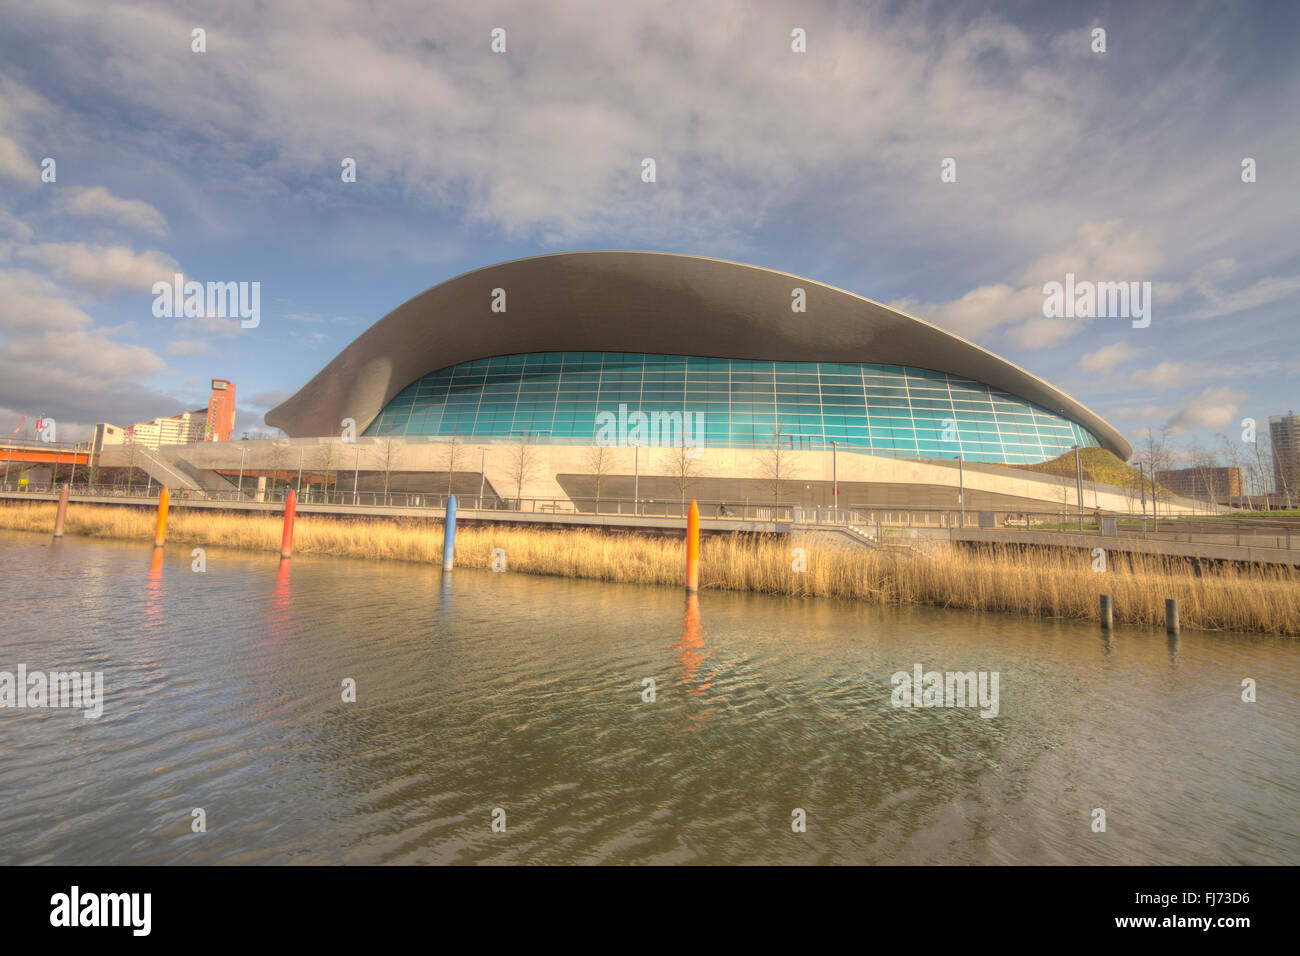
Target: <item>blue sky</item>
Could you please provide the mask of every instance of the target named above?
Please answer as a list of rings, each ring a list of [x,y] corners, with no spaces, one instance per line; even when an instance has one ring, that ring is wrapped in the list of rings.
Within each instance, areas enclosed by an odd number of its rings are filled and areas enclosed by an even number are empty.
[[[356,335],[411,296],[456,274],[515,257],[586,248],[654,249],[721,257],[792,272],[893,304],[995,351],[1064,389],[1134,438],[1165,426],[1186,446],[1299,405],[1300,147],[1300,5],[1292,3],[560,3],[280,3],[0,2],[0,429],[7,434],[24,410],[55,417],[62,438],[80,437],[98,419],[126,423],[204,405],[209,377],[230,377],[239,387],[238,431],[264,429],[261,414],[307,381]],[[195,280],[261,282],[261,325],[153,317],[151,284],[178,271]],[[1141,330],[1120,319],[1045,319],[1042,286],[1069,273],[1095,281],[1151,281],[1153,321]],[[340,181],[342,158],[357,159],[357,183]],[[655,158],[658,182],[641,182],[642,158]],[[807,53],[790,51],[793,28],[807,30]],[[956,159],[957,182],[940,182],[940,162]],[[506,29],[506,53],[490,51],[492,28]],[[56,159],[57,182],[41,183],[43,158]],[[1242,158],[1256,160],[1257,182],[1241,182]],[[191,52],[193,28],[206,30],[206,53]],[[1094,27],[1106,30],[1106,53],[1092,51]]]

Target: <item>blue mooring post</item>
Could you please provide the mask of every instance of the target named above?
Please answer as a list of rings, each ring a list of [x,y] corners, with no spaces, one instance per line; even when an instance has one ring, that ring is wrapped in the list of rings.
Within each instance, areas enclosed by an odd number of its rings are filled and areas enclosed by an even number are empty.
[[[455,547],[456,499],[454,494],[447,499],[444,532],[443,555],[443,571],[447,572],[453,570]]]

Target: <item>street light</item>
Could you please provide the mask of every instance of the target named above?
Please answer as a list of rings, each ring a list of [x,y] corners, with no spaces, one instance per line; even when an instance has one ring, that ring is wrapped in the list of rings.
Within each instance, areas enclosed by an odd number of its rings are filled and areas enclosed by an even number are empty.
[[[485,486],[485,447],[481,447],[480,484],[480,490],[478,507],[481,510],[483,506],[482,503]]]
[[[963,458],[960,454],[957,458],[959,466],[959,527],[964,528],[964,465]]]
[[[838,509],[838,498],[839,492],[837,474],[837,448],[838,442],[835,440],[831,440],[832,450],[833,480],[833,508],[837,515]]]
[[[360,446],[356,445],[356,460],[354,470],[354,496],[353,505],[356,506],[358,502],[359,465]]]
[[[1073,445],[1074,456],[1076,467],[1076,503],[1078,516],[1079,530],[1083,531],[1083,513],[1082,484],[1081,465],[1079,455],[1079,446],[1077,443]]]

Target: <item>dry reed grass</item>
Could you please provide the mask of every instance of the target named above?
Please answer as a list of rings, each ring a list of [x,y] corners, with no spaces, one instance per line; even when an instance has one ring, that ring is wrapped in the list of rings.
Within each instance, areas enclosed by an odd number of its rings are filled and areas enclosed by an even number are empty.
[[[1287,568],[1225,568],[1197,573],[1192,563],[1112,554],[1108,573],[1092,573],[1087,552],[1009,552],[944,550],[932,555],[868,551],[805,539],[807,571],[792,572],[791,542],[775,538],[732,535],[704,538],[701,557],[701,587],[894,604],[916,604],[1082,620],[1098,618],[1099,594],[1113,594],[1116,624],[1163,626],[1165,597],[1178,598],[1183,626],[1198,629],[1300,634],[1300,572]],[[680,585],[684,577],[684,547],[681,539],[591,530],[462,525],[457,532],[457,566],[487,568],[494,548],[505,549],[509,571],[619,582]],[[351,519],[299,514],[294,553],[433,563],[441,561],[441,521],[414,519]],[[278,551],[281,532],[281,517],[174,508],[169,518],[169,541],[210,547]],[[153,537],[155,515],[151,510],[114,506],[74,504],[68,511],[66,533],[147,541]],[[0,505],[0,527],[49,533],[53,527],[55,504],[42,502]]]

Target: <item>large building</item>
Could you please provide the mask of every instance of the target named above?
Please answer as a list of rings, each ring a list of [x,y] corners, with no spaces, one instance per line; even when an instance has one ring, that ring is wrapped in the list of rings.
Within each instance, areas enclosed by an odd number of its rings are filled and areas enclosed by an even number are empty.
[[[1269,420],[1271,446],[1273,459],[1275,490],[1278,494],[1288,498],[1300,497],[1300,418],[1293,411],[1285,415],[1271,416]]]
[[[704,447],[763,448],[780,439],[797,448],[830,448],[830,443],[886,456],[1029,464],[1055,457],[1075,445],[1106,447],[1127,459],[1130,446],[1116,430],[1088,409],[1023,369],[934,326],[850,293],[784,273],[705,258],[645,252],[584,252],[523,259],[468,273],[429,290],[391,313],[356,340],[298,393],[266,415],[266,421],[293,436],[336,434],[347,417],[368,435],[459,437],[469,442],[529,439],[545,444],[595,444],[600,413],[692,413],[701,424]]]
[[[1120,432],[1082,404],[1018,366],[931,324],[849,292],[777,271],[708,258],[652,252],[600,251],[546,255],[490,266],[447,281],[406,302],[362,334],[297,393],[266,414],[266,422],[295,439],[336,438],[352,427],[364,444],[401,442],[408,454],[399,471],[438,470],[437,444],[478,446],[492,484],[514,484],[509,493],[559,497],[580,492],[590,448],[607,445],[629,451],[617,464],[643,496],[647,473],[675,470],[630,446],[686,446],[700,459],[695,471],[716,481],[709,490],[725,496],[725,479],[760,481],[770,450],[779,447],[800,453],[808,480],[795,482],[810,501],[824,501],[832,470],[893,484],[955,486],[957,476],[929,465],[1013,466],[1053,459],[1075,446],[1107,448],[1125,461],[1132,451]],[[542,478],[493,474],[491,450],[513,445],[533,446]],[[1050,495],[1061,503],[1074,498],[1073,482],[1062,482]],[[1008,506],[1033,500],[1006,494]]]
[[[1157,483],[1174,494],[1219,503],[1245,495],[1241,468],[1234,467],[1198,466],[1180,469],[1156,471],[1155,478]]]

